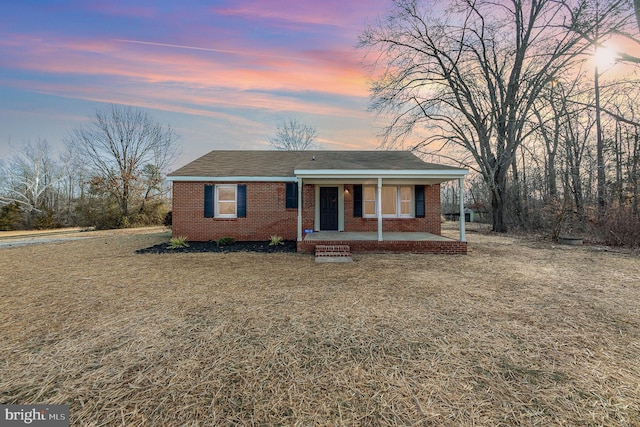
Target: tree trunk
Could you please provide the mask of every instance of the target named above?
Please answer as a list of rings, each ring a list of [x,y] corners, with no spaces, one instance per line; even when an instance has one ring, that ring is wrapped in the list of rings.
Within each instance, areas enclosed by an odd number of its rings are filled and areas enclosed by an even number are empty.
[[[525,159],[525,151],[523,147],[521,147],[522,165],[522,213],[524,222],[527,227],[530,227],[529,206],[529,190],[527,180],[527,167]]]
[[[519,173],[517,163],[517,157],[515,154],[512,159],[512,163],[511,165],[513,177],[513,189],[512,193],[513,199],[513,207],[518,224],[521,228],[525,225],[522,212],[521,190]]]
[[[492,200],[492,224],[493,226],[492,231],[502,233],[506,233],[508,229],[505,219],[506,209],[505,203],[506,191],[505,192],[506,184],[506,173],[497,170],[493,178],[493,182],[490,183]]]
[[[640,155],[640,127],[635,128],[634,142],[633,155],[631,173],[631,177],[630,177],[633,195],[632,210],[633,215],[637,218],[639,213],[638,211],[639,201],[639,186],[638,182],[640,179],[638,172],[638,166]]]
[[[504,192],[496,189],[492,193],[492,218],[493,226],[492,231],[496,232],[505,233],[508,231],[505,221]]]
[[[556,153],[555,151],[548,151],[548,157],[547,186],[550,198],[555,198],[557,195],[557,186],[556,181],[557,181],[555,161]]]
[[[595,67],[594,79],[595,85],[595,99],[596,115],[597,165],[597,197],[598,213],[601,218],[604,216],[606,204],[605,195],[606,184],[604,158],[604,144],[602,130],[600,108],[599,72],[597,67]]]
[[[584,199],[581,179],[580,174],[580,159],[578,145],[578,141],[572,138],[572,139],[567,140],[567,166],[570,179],[570,187],[572,192],[577,214],[578,220],[582,223],[584,219]],[[564,198],[569,197],[567,193]]]
[[[120,202],[121,212],[121,216],[124,218],[128,216],[128,206],[129,190],[129,186],[127,182],[123,182],[122,194],[122,198]]]
[[[576,208],[576,212],[579,222],[583,223],[585,218],[582,185],[580,178],[580,174],[579,167],[574,167],[571,172],[574,200]]]

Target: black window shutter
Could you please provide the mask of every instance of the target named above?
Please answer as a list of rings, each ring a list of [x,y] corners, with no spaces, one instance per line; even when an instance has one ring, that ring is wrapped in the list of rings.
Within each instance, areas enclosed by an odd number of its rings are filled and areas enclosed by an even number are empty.
[[[362,185],[356,184],[353,188],[354,217],[362,217],[363,202],[362,197]]]
[[[237,217],[246,217],[246,185],[237,185]]]
[[[298,183],[286,183],[286,208],[289,209],[298,208]]]
[[[425,190],[424,186],[415,186],[415,218],[425,218]]]
[[[212,218],[214,215],[214,185],[204,185],[204,217],[208,218]]]

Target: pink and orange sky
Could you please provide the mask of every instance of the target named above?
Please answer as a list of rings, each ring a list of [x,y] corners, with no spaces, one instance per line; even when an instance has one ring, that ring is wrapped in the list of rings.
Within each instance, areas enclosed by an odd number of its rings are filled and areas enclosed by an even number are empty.
[[[25,142],[47,139],[54,148],[61,148],[65,137],[71,130],[89,123],[97,110],[114,103],[143,108],[157,121],[171,125],[181,136],[182,155],[178,163],[185,163],[213,149],[268,149],[268,139],[285,119],[294,118],[317,129],[324,149],[375,149],[379,143],[377,135],[382,125],[366,109],[368,101],[368,69],[362,62],[364,52],[354,47],[366,24],[385,16],[391,4],[390,0],[253,0],[183,1],[155,0],[139,1],[23,0],[3,3],[0,21],[0,158],[5,158]]]

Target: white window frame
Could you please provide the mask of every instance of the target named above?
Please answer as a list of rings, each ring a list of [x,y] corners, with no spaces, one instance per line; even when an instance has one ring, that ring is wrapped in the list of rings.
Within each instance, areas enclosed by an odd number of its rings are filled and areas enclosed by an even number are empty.
[[[411,185],[383,185],[383,188],[388,187],[396,187],[396,214],[383,214],[382,218],[415,218],[415,186]],[[378,195],[377,186],[369,185],[363,186],[363,197],[362,204],[363,202],[362,210],[364,218],[377,218],[377,210],[378,206],[377,199]],[[374,193],[375,201],[375,210],[374,214],[365,214],[365,196],[366,192],[364,189],[367,187],[375,189]],[[410,188],[410,199],[411,205],[409,214],[401,214],[401,187],[406,187]]]
[[[215,186],[214,217],[217,218],[237,218],[237,210],[238,200],[237,184],[216,184]],[[229,189],[233,189],[235,197],[234,198],[234,214],[220,214],[220,208],[219,191],[224,188]],[[231,201],[224,201],[221,203],[231,203]]]
[[[377,195],[377,186],[363,186],[362,197],[362,202],[363,204],[362,209],[363,217],[373,218],[377,217],[377,205],[376,201]],[[369,203],[373,202],[373,208],[374,206],[373,214],[367,214],[366,211],[367,202]],[[368,199],[366,189],[368,188],[372,189],[373,199]]]

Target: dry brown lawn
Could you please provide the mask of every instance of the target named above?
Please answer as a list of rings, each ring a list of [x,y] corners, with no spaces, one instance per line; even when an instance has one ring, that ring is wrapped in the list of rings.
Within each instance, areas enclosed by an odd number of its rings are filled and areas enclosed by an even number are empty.
[[[541,425],[640,425],[640,260],[637,255],[605,251],[600,248],[560,246],[513,237],[469,232],[470,252],[465,256],[355,254],[353,264],[315,264],[311,255],[250,253],[137,255],[134,251],[169,239],[167,233],[157,229],[88,234],[87,239],[0,249],[0,403],[70,403],[71,425],[445,425]]]

